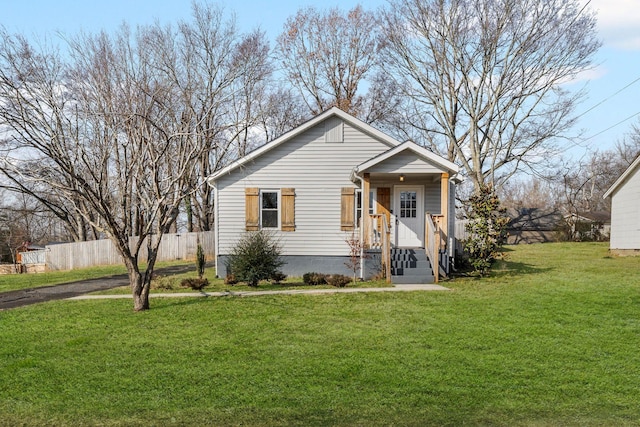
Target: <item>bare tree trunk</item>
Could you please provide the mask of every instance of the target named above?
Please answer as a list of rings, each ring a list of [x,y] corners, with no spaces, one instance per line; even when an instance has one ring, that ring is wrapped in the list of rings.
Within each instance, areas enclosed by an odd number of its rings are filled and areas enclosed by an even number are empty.
[[[134,304],[134,311],[143,311],[150,308],[149,299],[150,283],[146,283],[143,279],[143,275],[139,272],[137,267],[135,268],[128,266],[128,273]]]

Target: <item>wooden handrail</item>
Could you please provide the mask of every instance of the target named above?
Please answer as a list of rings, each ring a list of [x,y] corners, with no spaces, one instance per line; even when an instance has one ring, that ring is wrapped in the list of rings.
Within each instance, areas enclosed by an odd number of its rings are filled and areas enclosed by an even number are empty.
[[[385,214],[370,214],[371,222],[371,227],[369,227],[370,233],[370,248],[379,248],[381,251],[381,260],[384,270],[384,272],[387,283],[390,283],[391,279],[391,259],[390,228]]]
[[[440,230],[434,223],[430,214],[426,212],[425,217],[425,249],[433,270],[435,283],[438,283],[439,279],[439,259],[441,239]]]

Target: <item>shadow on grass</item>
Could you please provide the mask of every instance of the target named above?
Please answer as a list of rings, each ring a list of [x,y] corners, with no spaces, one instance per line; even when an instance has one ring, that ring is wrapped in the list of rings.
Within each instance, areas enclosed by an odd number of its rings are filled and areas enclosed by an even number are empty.
[[[461,271],[453,275],[453,277],[464,277],[480,279],[487,278],[492,278],[496,279],[508,277],[512,278],[520,276],[542,274],[547,273],[555,269],[546,267],[544,268],[536,267],[530,264],[505,260],[498,260],[493,267],[492,267],[488,276],[482,276],[470,270],[472,269]]]
[[[505,260],[499,260],[491,271],[490,277],[500,278],[501,277],[512,277],[524,275],[529,275],[546,273],[552,271],[554,268],[544,267],[546,268],[535,267],[530,264]]]

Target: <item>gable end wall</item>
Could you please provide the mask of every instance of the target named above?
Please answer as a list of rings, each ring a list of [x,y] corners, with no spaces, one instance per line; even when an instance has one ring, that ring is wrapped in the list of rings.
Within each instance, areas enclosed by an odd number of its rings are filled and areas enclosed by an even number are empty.
[[[627,180],[612,196],[612,207],[610,247],[612,250],[621,249],[640,249],[640,172],[637,170],[629,176]]]

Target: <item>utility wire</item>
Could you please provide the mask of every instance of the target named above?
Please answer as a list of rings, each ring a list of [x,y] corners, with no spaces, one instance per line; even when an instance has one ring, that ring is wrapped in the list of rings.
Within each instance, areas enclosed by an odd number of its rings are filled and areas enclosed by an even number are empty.
[[[576,117],[576,119],[580,118],[601,105],[611,99],[631,86],[639,81],[640,81],[640,77],[638,77],[630,83],[625,86],[611,95],[599,102],[593,106]]]
[[[609,127],[587,138],[580,141],[580,144],[584,143],[608,131],[631,119],[639,115],[640,115],[640,111],[639,111]]]

